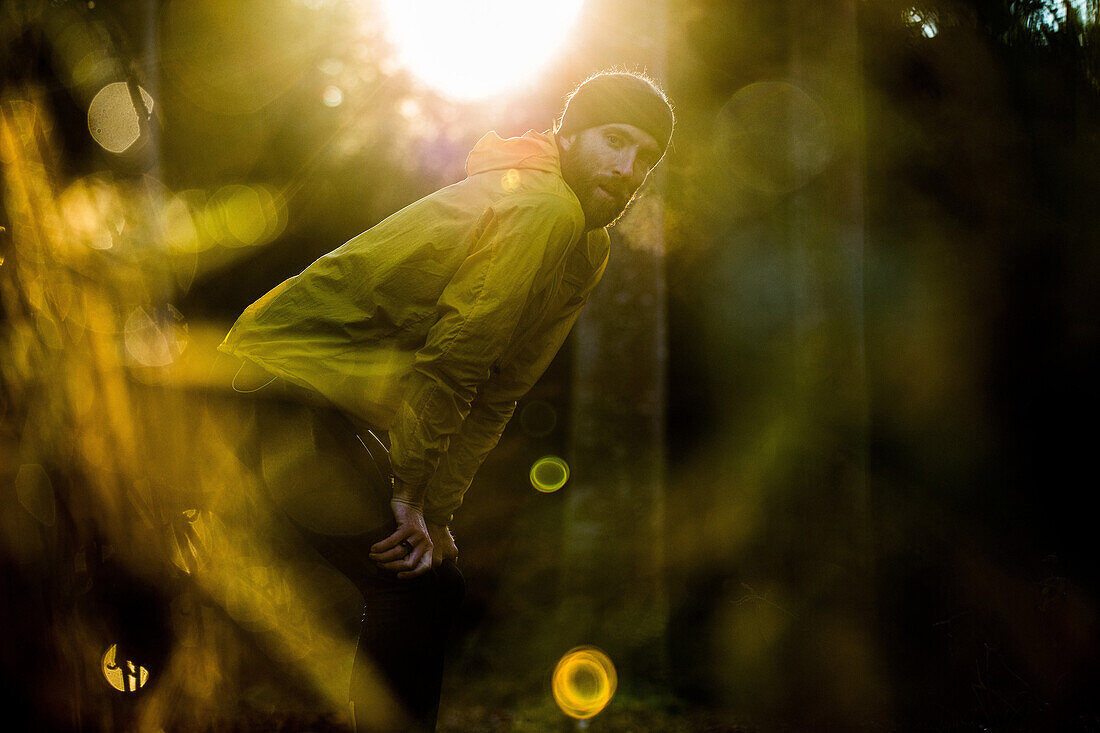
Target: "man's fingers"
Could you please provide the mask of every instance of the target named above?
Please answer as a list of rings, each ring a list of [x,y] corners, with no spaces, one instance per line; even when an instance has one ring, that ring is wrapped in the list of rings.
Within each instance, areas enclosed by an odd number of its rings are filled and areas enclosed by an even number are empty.
[[[425,555],[431,557],[433,550],[433,545],[429,537],[415,532],[407,532],[405,537],[399,541],[397,545],[388,550],[381,552],[375,552],[376,548],[384,543],[379,543],[372,547],[369,557],[381,567],[388,570],[407,570],[415,568]]]
[[[379,562],[379,566],[387,570],[396,571],[407,571],[411,569],[416,569],[422,562],[425,555],[430,559],[431,553],[430,549],[426,551],[421,549],[408,553],[408,555],[386,562]]]
[[[421,560],[415,568],[411,570],[403,572],[399,572],[397,576],[400,579],[406,579],[420,576],[427,572],[431,569],[431,558],[430,552],[426,558],[421,558]]]
[[[380,563],[386,563],[403,559],[408,555],[408,548],[402,545],[398,546],[381,553],[373,551],[369,554],[370,559]]]
[[[402,524],[393,534],[371,546],[371,554],[385,552],[386,551],[396,547],[400,547],[400,543],[411,536],[414,532],[413,528]]]
[[[385,561],[378,561],[379,566],[388,570],[406,570],[412,568],[420,560],[419,556],[412,553],[407,554],[391,560]]]

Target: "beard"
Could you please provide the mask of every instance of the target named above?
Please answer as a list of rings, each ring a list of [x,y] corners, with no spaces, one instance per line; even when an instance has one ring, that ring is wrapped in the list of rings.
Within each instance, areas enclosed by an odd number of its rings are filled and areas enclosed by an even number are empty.
[[[598,172],[594,156],[587,155],[581,144],[576,144],[569,150],[561,152],[561,166],[563,178],[578,198],[585,216],[586,228],[590,230],[614,224],[626,210],[634,197],[634,192],[625,190],[621,181],[617,177],[602,175]]]

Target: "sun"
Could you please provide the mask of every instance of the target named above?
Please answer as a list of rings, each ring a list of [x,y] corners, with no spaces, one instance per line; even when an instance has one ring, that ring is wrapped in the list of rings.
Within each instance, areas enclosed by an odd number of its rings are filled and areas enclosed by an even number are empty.
[[[397,50],[401,63],[420,79],[444,95],[457,100],[468,101],[507,91],[524,83],[562,47],[567,34],[576,22],[584,0],[565,0],[552,4],[526,0],[378,0],[390,40]]]

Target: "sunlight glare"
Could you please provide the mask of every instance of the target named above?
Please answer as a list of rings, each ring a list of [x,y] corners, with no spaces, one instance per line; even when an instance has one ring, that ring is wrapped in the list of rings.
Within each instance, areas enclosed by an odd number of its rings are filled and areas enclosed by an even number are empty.
[[[530,470],[529,475],[532,486],[541,493],[552,493],[563,487],[569,480],[569,468],[567,463],[562,459],[556,456],[544,456],[536,461]]]
[[[592,718],[603,710],[614,696],[617,685],[617,674],[614,665],[605,652],[593,646],[581,646],[570,651],[559,660],[552,674],[551,685],[553,697],[563,712],[578,720]]]
[[[577,18],[584,0],[566,0],[551,7],[528,0],[496,0],[440,2],[436,0],[381,0],[380,5],[388,30],[388,34],[403,64],[420,79],[443,94],[461,100],[481,98],[509,89],[528,79],[561,45]]]

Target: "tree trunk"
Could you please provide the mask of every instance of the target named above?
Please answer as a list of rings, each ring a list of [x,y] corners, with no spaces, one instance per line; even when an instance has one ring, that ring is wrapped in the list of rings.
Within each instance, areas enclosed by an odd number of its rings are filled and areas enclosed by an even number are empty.
[[[593,644],[607,651],[618,671],[620,684],[636,691],[663,687],[667,679],[666,632],[669,602],[664,579],[665,436],[667,351],[664,226],[660,168],[628,215],[611,230],[611,257],[606,271],[575,329],[571,450],[572,475],[565,512],[564,630],[576,644]],[[647,69],[659,77],[664,65],[665,3],[655,1],[640,13],[637,4],[621,6],[623,21],[629,23],[634,53],[640,45],[647,50]]]

